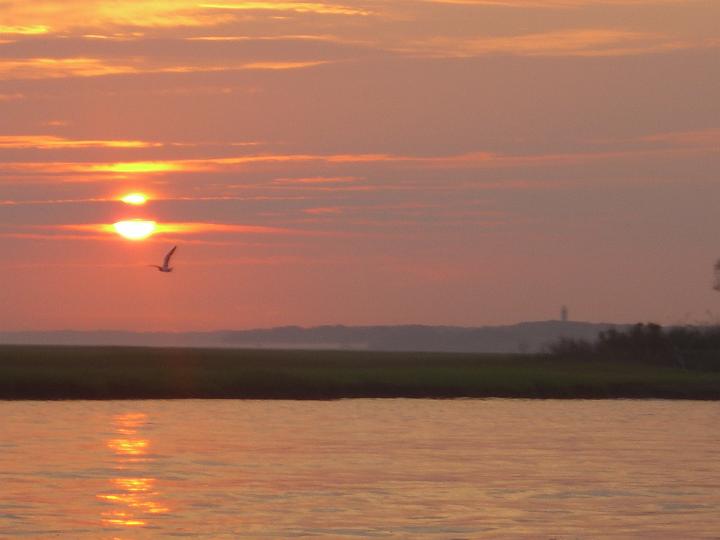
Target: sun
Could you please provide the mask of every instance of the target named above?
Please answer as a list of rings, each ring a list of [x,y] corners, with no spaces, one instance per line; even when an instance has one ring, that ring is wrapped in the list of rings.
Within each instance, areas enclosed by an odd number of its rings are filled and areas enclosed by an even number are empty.
[[[136,192],[127,194],[120,199],[124,203],[132,205],[144,205],[148,200],[146,195],[142,193]]]
[[[155,221],[137,219],[132,220],[122,221],[113,224],[113,229],[121,236],[130,240],[144,240],[156,232],[157,224]]]

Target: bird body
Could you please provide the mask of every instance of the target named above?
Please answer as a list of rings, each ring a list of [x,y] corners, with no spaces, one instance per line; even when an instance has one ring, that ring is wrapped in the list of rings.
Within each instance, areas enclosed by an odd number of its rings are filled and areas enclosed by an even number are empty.
[[[173,267],[169,267],[170,260],[177,248],[175,245],[164,257],[162,266],[156,265],[148,265],[158,269],[158,271],[165,273],[169,273],[173,271]]]

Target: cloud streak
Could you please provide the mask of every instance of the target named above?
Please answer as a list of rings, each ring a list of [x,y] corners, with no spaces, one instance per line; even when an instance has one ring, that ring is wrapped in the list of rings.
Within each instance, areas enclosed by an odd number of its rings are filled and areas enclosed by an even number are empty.
[[[111,60],[86,57],[75,57],[71,58],[34,58],[18,60],[0,60],[0,79],[8,80],[69,78],[74,77],[98,77],[116,75],[135,75],[155,73],[198,73],[196,74],[229,71],[256,70],[295,70],[315,67],[332,62],[328,60],[278,61],[268,61],[225,63],[217,65],[198,64],[192,65],[175,64],[160,66],[149,64],[144,59]]]
[[[0,15],[0,30],[4,28],[7,34],[31,34],[53,32],[84,31],[89,34],[103,36],[105,31],[130,28],[149,29],[211,27],[235,21],[240,14],[290,14],[324,16],[367,16],[371,11],[361,7],[324,2],[199,2],[192,0],[155,0],[151,2],[140,0],[119,0],[110,4],[102,0],[68,0],[61,2],[50,0],[36,0],[30,3],[23,0],[6,0],[3,4],[3,11]],[[31,25],[26,21],[35,21]]]
[[[508,54],[524,56],[613,56],[647,54],[695,47],[712,46],[712,42],[695,42],[678,40],[673,37],[650,33],[602,28],[583,28],[577,29],[511,36],[470,38],[436,37],[417,42],[408,47],[397,49],[404,52],[424,53],[433,56],[461,58],[495,54]]]
[[[689,2],[686,0],[420,0],[426,3],[433,4],[445,4],[465,6],[490,7],[502,7],[518,9],[536,8],[543,9],[574,9],[597,5],[602,6],[654,6],[666,4],[680,4]],[[698,2],[702,0],[689,0],[690,2]]]
[[[222,235],[226,234],[235,235],[273,235],[296,236],[338,236],[342,233],[331,231],[307,230],[273,226],[242,224],[195,222],[156,222],[155,229],[151,236],[163,235],[173,237],[179,237],[189,235]],[[60,231],[72,231],[92,233],[106,233],[116,237],[118,232],[113,224],[105,223],[97,224],[73,224],[57,225],[51,228]]]
[[[0,36],[4,35],[38,35],[48,33],[50,29],[47,25],[37,25],[15,26],[4,26],[0,25]]]
[[[237,11],[274,11],[285,12],[308,13],[327,15],[334,15],[365,16],[369,15],[373,12],[364,9],[342,5],[327,3],[295,2],[265,2],[249,1],[238,3],[203,3],[198,6],[203,9],[211,9]]]
[[[676,140],[679,136],[688,144],[678,145],[667,145],[667,140],[675,140],[669,135],[638,139],[647,142],[663,143],[652,147],[625,148],[620,150],[607,150],[536,154],[504,154],[482,151],[442,156],[420,156],[393,154],[257,154],[231,157],[101,163],[75,162],[6,162],[0,165],[0,171],[23,173],[37,175],[63,176],[66,182],[76,182],[125,179],[135,176],[146,176],[177,173],[220,172],[243,170],[254,165],[275,165],[282,169],[297,164],[323,164],[337,166],[372,164],[398,168],[412,168],[421,167],[443,169],[507,168],[533,166],[558,166],[601,161],[608,161],[656,156],[688,156],[714,152],[716,148],[710,137],[715,135],[711,133],[675,135]],[[352,176],[275,178],[271,183],[278,187],[312,187],[334,189],[365,187],[348,185],[354,183],[357,178]],[[12,182],[12,177],[6,176],[5,183]]]
[[[0,135],[0,149],[6,148],[63,149],[92,148],[149,148],[163,146],[163,143],[154,143],[143,141],[119,140],[81,140],[49,135]]]

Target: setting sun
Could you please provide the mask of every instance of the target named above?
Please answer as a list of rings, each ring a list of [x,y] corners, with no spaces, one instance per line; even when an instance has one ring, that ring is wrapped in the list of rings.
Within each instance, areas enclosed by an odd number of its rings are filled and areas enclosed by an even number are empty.
[[[120,221],[113,224],[114,230],[121,236],[130,240],[142,240],[147,238],[153,234],[156,230],[157,225],[155,221],[135,219],[135,220]]]
[[[141,193],[134,192],[123,196],[120,200],[126,204],[137,205],[144,205],[147,201],[147,196]]]

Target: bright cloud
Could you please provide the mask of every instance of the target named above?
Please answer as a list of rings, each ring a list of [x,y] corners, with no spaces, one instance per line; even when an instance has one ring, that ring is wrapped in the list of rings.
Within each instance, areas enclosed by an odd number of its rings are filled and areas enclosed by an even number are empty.
[[[336,5],[328,3],[290,2],[251,2],[229,3],[210,3],[200,4],[200,8],[213,9],[247,11],[278,11],[337,15],[369,15],[371,12],[364,9],[341,5]]]
[[[93,148],[146,148],[162,146],[162,143],[153,143],[142,141],[112,140],[79,140],[56,136],[44,135],[0,135],[0,148],[21,148],[54,149]]]
[[[703,45],[702,43],[678,41],[666,36],[637,32],[606,29],[578,29],[572,30],[501,37],[488,37],[465,39],[438,37],[415,43],[404,49],[409,52],[424,52],[431,55],[458,57],[468,57],[492,54],[509,54],[529,56],[607,56],[637,54],[674,50]]]

